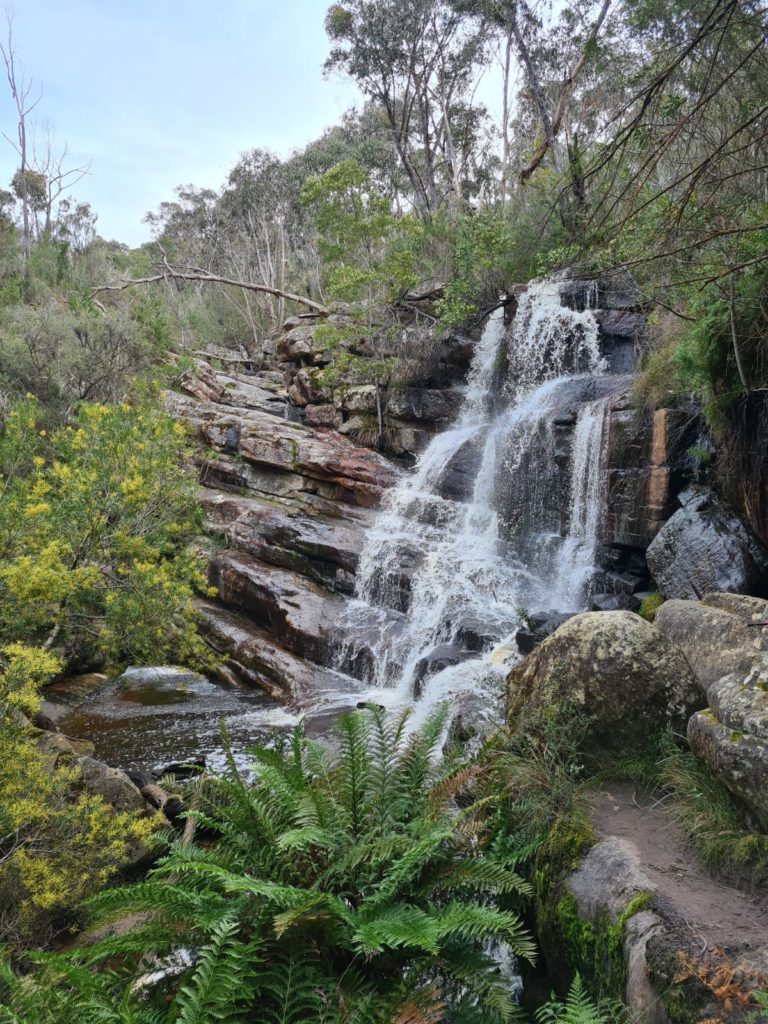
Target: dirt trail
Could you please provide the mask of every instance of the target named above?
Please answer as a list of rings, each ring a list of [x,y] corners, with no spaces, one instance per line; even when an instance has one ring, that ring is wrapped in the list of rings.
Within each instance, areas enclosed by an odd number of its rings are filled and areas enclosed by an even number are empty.
[[[768,892],[763,890],[749,893],[709,876],[697,862],[680,828],[665,809],[641,798],[631,783],[615,782],[607,785],[591,799],[591,816],[597,830],[604,837],[611,835],[630,841],[636,847],[643,869],[657,890],[657,897],[679,916],[701,942],[702,950],[715,946],[768,948]]]

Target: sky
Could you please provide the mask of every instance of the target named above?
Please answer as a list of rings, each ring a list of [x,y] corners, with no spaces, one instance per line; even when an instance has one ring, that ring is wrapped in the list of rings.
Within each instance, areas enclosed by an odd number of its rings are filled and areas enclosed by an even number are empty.
[[[91,172],[74,189],[77,199],[89,201],[98,215],[97,230],[104,237],[137,246],[151,237],[141,218],[161,202],[172,198],[175,185],[219,188],[241,152],[257,147],[270,149],[283,157],[317,137],[360,98],[352,85],[338,76],[324,80],[321,67],[328,49],[322,21],[331,0],[14,0],[14,47],[26,76],[42,88],[42,98],[31,120],[53,123],[60,146],[67,142],[73,166],[92,160]],[[0,130],[15,138],[16,116],[4,78],[0,83]],[[6,141],[0,138],[0,188],[7,187],[19,160]]]

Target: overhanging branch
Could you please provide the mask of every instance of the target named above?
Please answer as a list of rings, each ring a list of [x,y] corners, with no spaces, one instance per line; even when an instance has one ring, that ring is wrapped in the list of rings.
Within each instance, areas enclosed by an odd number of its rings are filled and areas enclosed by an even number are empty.
[[[102,285],[93,289],[90,294],[91,299],[103,312],[104,308],[97,298],[99,294],[107,292],[121,292],[138,285],[145,285],[174,280],[201,282],[222,285],[266,294],[292,301],[305,307],[320,315],[325,316],[329,314],[328,308],[306,297],[258,282],[243,281],[215,274],[196,268],[174,268],[163,255],[163,261],[157,273],[145,277],[127,279],[116,284]]]

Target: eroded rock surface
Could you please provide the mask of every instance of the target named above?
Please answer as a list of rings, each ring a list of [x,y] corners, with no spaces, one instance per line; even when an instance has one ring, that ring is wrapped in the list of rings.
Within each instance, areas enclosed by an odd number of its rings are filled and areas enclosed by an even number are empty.
[[[724,676],[747,666],[757,653],[768,648],[768,628],[761,628],[756,624],[768,618],[768,602],[748,598],[744,599],[739,595],[706,595],[703,602],[683,600],[671,600],[664,603],[655,617],[654,625],[669,640],[681,649],[704,690]],[[754,611],[746,618],[750,604],[741,604],[741,613],[737,614],[728,608],[738,608],[741,601],[754,602]],[[729,597],[738,599],[729,602]]]
[[[694,715],[689,721],[687,733],[690,748],[706,765],[713,775],[750,809],[759,825],[768,830],[768,652],[753,657],[750,662],[713,683],[708,689],[709,708]]]

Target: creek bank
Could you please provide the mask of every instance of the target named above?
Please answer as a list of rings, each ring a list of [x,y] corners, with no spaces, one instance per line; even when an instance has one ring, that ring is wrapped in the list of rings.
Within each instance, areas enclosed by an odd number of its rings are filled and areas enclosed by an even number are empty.
[[[282,725],[286,712],[258,692],[241,687],[225,686],[185,669],[164,668],[130,669],[118,678],[103,677],[86,689],[67,680],[47,688],[44,708],[49,716],[54,713],[57,732],[47,732],[48,742],[77,745],[88,742],[90,756],[103,763],[105,770],[117,772],[127,780],[126,772],[162,772],[170,763],[191,762],[202,756],[210,767],[221,768],[224,764],[221,748],[220,721],[224,721],[234,747],[239,750],[268,736],[272,723]]]
[[[552,832],[537,865],[536,898],[541,941],[549,969],[559,990],[564,991],[576,970],[582,974],[591,990],[606,997],[623,999],[633,1014],[650,1024],[683,1024],[702,1019],[749,1019],[739,999],[747,1001],[749,991],[768,985],[768,895],[764,892],[748,893],[707,875],[697,863],[673,818],[660,808],[657,796],[639,797],[632,784],[615,780],[589,796],[583,818],[561,823]],[[733,988],[719,989],[726,978]],[[723,1003],[730,996],[732,1006]]]

